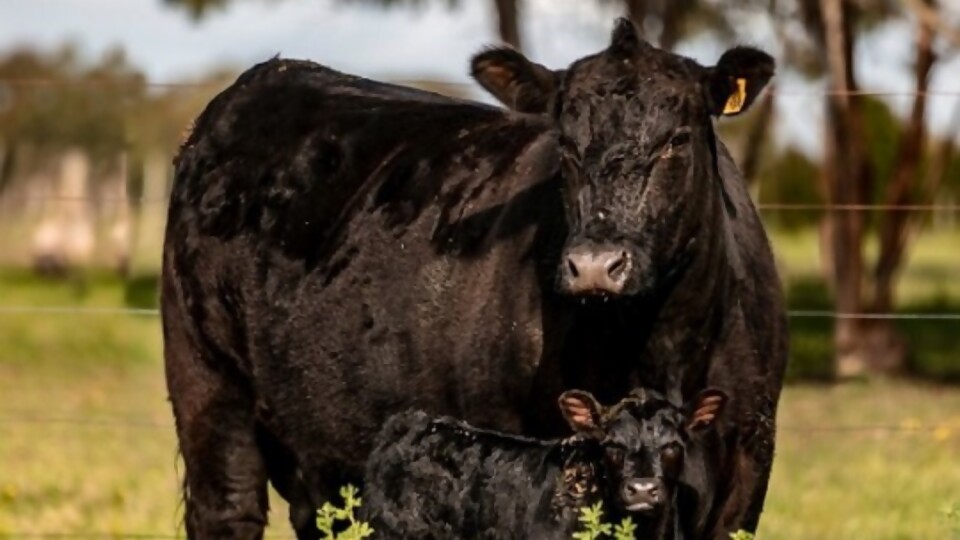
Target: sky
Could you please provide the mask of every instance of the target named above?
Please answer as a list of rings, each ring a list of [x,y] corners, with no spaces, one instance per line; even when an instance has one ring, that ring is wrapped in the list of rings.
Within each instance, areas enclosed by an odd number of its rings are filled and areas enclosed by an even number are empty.
[[[84,55],[95,58],[111,48],[122,45],[133,64],[146,72],[149,81],[163,83],[195,78],[222,65],[242,69],[277,54],[285,57],[310,59],[347,72],[373,78],[432,79],[472,84],[467,74],[468,58],[482,47],[496,42],[492,3],[488,0],[462,0],[460,9],[448,10],[444,1],[426,1],[422,7],[382,9],[365,5],[348,5],[342,0],[240,0],[198,22],[157,0],[0,0],[0,53],[21,45],[52,50],[70,41],[78,45]],[[614,18],[620,13],[614,2],[603,7],[586,0],[526,0],[522,28],[527,56],[550,67],[560,67],[606,46]],[[865,89],[884,91],[909,91],[912,81],[908,74],[912,57],[912,28],[906,21],[882,26],[861,43],[857,51],[860,82]],[[785,72],[776,80],[779,92],[777,137],[782,144],[792,144],[814,155],[819,152],[823,102],[815,94],[823,88]],[[737,27],[739,42],[761,46],[777,56],[779,50],[765,17],[743,15]],[[932,80],[932,90],[960,91],[960,54],[948,62],[940,62]],[[709,65],[722,53],[716,40],[705,36],[692,43],[683,43],[679,51]],[[935,132],[945,128],[957,96],[931,97],[930,122]],[[896,111],[906,113],[910,97],[889,98]]]

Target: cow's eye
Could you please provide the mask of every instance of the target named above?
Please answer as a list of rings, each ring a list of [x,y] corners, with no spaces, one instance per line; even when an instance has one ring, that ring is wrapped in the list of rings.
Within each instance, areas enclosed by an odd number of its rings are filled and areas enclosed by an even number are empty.
[[[661,159],[668,159],[677,155],[691,140],[691,135],[689,130],[685,129],[677,132],[668,140],[667,144],[661,147],[660,156]]]
[[[691,139],[691,135],[689,131],[683,131],[676,134],[670,139],[669,144],[670,148],[678,148],[689,143]]]

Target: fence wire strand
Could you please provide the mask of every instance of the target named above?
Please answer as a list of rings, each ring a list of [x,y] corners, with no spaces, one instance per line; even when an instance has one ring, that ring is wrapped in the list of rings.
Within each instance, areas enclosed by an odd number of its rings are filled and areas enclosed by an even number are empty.
[[[807,211],[838,212],[851,211],[862,212],[877,211],[898,212],[960,212],[960,204],[848,204],[762,202],[754,204],[759,211]],[[4,200],[12,202],[29,202],[36,203],[59,202],[76,202],[96,204],[114,203],[145,204],[164,204],[169,202],[169,197],[104,197],[55,195],[44,195],[8,196]]]
[[[113,308],[62,306],[32,306],[0,305],[0,315],[39,315],[116,316],[125,315],[155,317],[160,315],[160,309],[138,308]],[[786,315],[793,318],[819,318],[842,319],[882,320],[960,320],[960,313],[846,313],[827,310],[789,310]]]
[[[175,539],[186,540],[186,536],[166,533],[136,533],[114,532],[79,532],[75,533],[61,532],[36,532],[17,531],[13,532],[0,532],[0,539],[11,538],[9,539],[24,538],[47,539],[162,539]]]
[[[45,539],[107,539],[111,540],[122,539],[153,539],[186,540],[186,534],[154,533],[116,532],[97,532],[93,531],[87,532],[30,532],[24,531],[4,532],[0,531],[0,539],[15,539],[22,538]],[[264,534],[264,540],[271,540],[292,539],[296,537],[289,534],[284,535],[276,534]]]
[[[187,89],[208,89],[225,88],[233,83],[236,77],[232,76],[220,81],[185,82],[151,81],[138,78],[120,79],[89,78],[83,79],[68,79],[48,77],[0,77],[0,84],[16,87],[91,87],[95,88],[112,87]],[[928,97],[942,96],[947,97],[960,97],[960,90],[928,90],[920,92],[913,90],[881,90],[861,89],[857,90],[827,89],[822,90],[770,88],[767,92],[775,96],[804,97],[809,98],[830,96],[903,97],[913,97],[918,95]],[[403,78],[393,79],[381,77],[377,79],[389,84],[409,86],[426,86],[468,89],[481,92],[482,88],[475,82],[469,80],[417,79]],[[369,74],[366,78],[377,77]],[[346,70],[355,72],[361,70]]]
[[[83,417],[35,415],[28,412],[0,410],[0,437],[5,426],[24,425],[50,426],[61,425],[91,429],[174,430],[174,423],[109,416]],[[157,82],[132,79],[124,81],[100,80],[67,80],[47,78],[12,79],[0,77],[0,86],[25,87],[79,87],[102,88],[107,87],[158,88],[173,90],[200,90],[224,88],[230,83],[217,82],[185,83]],[[960,204],[849,204],[768,202],[756,204],[759,211],[834,212],[960,212]],[[816,426],[778,425],[778,431],[799,434],[879,434],[916,435],[960,430],[959,425],[820,425]],[[0,305],[0,315],[83,316],[123,316],[154,317],[159,315],[158,309],[61,306],[32,306]],[[51,532],[0,531],[0,538],[65,539],[80,539],[181,540],[187,537],[183,534],[111,531]],[[960,320],[960,313],[843,313],[826,310],[790,310],[788,316],[798,318],[911,320],[949,321]],[[913,97],[919,95],[930,97],[960,97],[960,91],[943,90],[915,91],[884,91],[872,90],[842,91],[832,90],[816,91],[775,89],[768,92],[776,97],[815,98],[840,95],[862,97]],[[168,197],[89,197],[45,195],[39,196],[7,197],[4,201],[127,203],[160,204],[168,202]],[[474,83],[436,80],[396,80],[391,83],[403,85],[431,85],[481,92],[480,87]],[[282,539],[294,538],[287,534],[268,534],[265,538]]]
[[[0,306],[0,315],[17,315],[24,314],[47,315],[122,315],[145,316],[160,316],[159,309],[135,308],[86,307],[62,306]]]
[[[175,427],[173,422],[138,420],[122,417],[112,417],[106,416],[88,417],[51,416],[24,414],[20,411],[0,411],[0,426],[29,425],[50,426],[65,425],[80,428],[95,428],[141,430],[174,431]],[[906,425],[884,424],[850,425],[792,425],[788,424],[776,426],[778,431],[805,434],[830,433],[870,434],[883,433],[915,434],[919,435],[947,431],[951,433],[955,430],[960,430],[960,422],[950,422],[939,424],[916,424]]]

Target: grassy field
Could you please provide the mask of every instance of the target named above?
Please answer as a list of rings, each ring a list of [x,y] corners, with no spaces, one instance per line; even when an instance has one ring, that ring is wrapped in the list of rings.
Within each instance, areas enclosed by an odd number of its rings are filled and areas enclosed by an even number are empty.
[[[156,316],[0,313],[0,512],[0,538],[27,538],[31,535],[99,533],[91,538],[113,538],[125,534],[169,536],[182,533],[178,486],[179,461],[163,384],[159,322]],[[838,385],[793,385],[786,388],[781,407],[778,457],[759,539],[959,539],[960,519],[947,517],[947,507],[960,503],[960,388],[898,381]],[[154,292],[148,279],[124,288],[109,277],[95,277],[85,284],[40,282],[24,273],[0,273],[0,305],[79,306],[91,307],[150,306]],[[919,247],[905,277],[907,309],[932,305],[939,298],[956,312],[959,297],[955,243],[936,237]],[[803,279],[816,272],[816,247],[808,235],[775,239],[795,296],[807,302],[817,294],[803,294]],[[955,367],[959,341],[956,321],[945,321],[922,334],[921,346]],[[823,335],[800,327],[798,337],[803,354],[829,356]],[[289,537],[283,503],[275,499],[269,538]]]

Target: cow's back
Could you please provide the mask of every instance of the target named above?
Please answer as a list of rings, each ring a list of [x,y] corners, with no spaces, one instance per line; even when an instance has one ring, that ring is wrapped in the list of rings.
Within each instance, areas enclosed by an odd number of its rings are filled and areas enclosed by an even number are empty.
[[[303,476],[312,484],[339,482],[328,473],[357,474],[385,417],[408,406],[460,417],[482,426],[518,431],[543,350],[542,298],[552,281],[549,253],[563,237],[555,135],[543,122],[485,106],[344,75],[311,63],[275,60],[252,68],[207,106],[179,155],[165,242],[162,307],[167,332],[189,335],[197,354],[186,354],[168,346],[167,373],[172,398],[189,393],[191,364],[210,363],[256,395],[258,420],[309,469]]]

